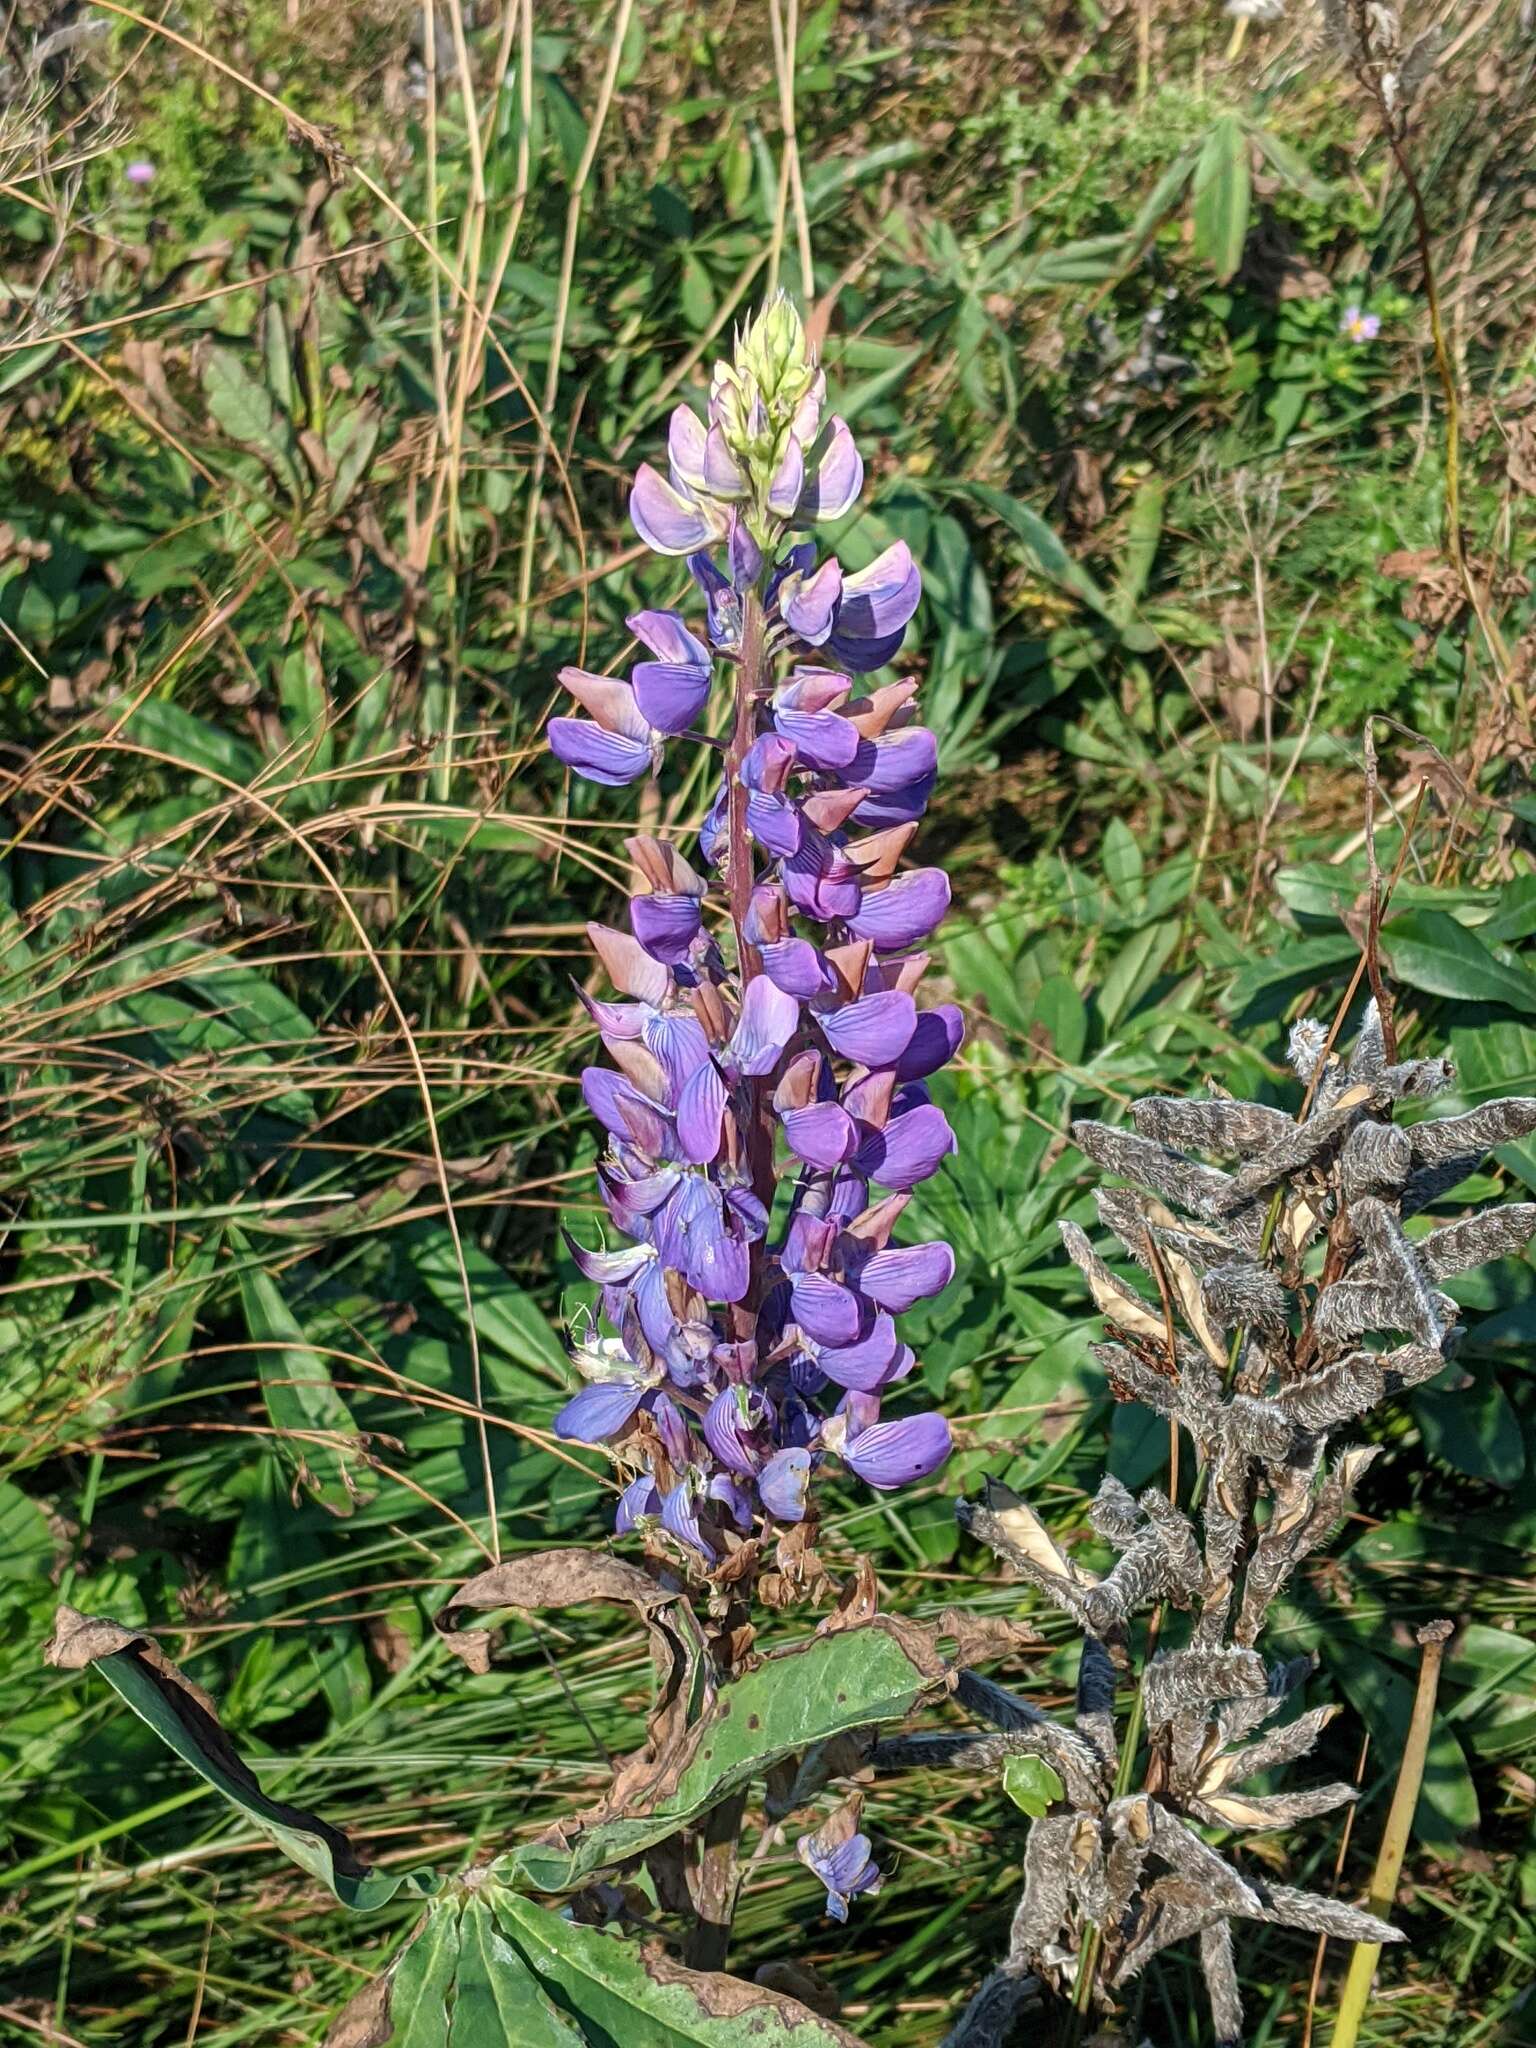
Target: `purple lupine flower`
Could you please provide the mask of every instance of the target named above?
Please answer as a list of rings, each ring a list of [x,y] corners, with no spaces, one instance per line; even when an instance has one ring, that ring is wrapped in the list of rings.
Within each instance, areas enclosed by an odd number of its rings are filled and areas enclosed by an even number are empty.
[[[796,1853],[827,1889],[826,1913],[841,1924],[847,1922],[849,1902],[856,1896],[878,1892],[882,1875],[872,1860],[870,1839],[857,1829],[857,1805],[852,1801],[832,1816],[821,1828],[798,1838]]]
[[[574,1334],[571,1355],[584,1384],[556,1418],[562,1436],[607,1446],[625,1476],[615,1527],[669,1547],[696,1574],[725,1573],[743,1544],[814,1518],[816,1477],[833,1462],[878,1491],[933,1474],[952,1447],[941,1415],[900,1411],[915,1361],[897,1319],[948,1285],[955,1261],[947,1244],[893,1241],[912,1188],[942,1167],[955,1135],[923,1084],[959,1050],[964,1028],[957,1006],[919,1007],[927,941],[950,903],[943,870],[901,865],[937,777],[938,741],[916,718],[914,681],[868,681],[896,654],[922,593],[916,563],[900,541],[854,574],[796,533],[846,513],[862,485],[863,465],[844,422],[824,416],[825,386],[792,308],[776,300],[715,369],[705,416],[680,405],[670,421],[666,470],[643,465],[630,498],[635,527],[656,553],[684,556],[704,603],[707,643],[674,611],[638,611],[627,623],[648,654],[622,678],[566,668],[561,678],[585,714],[550,720],[552,751],[587,780],[617,786],[662,772],[668,739],[726,731],[725,770],[700,832],[698,861],[648,834],[626,842],[636,876],[625,932],[594,923],[588,931],[616,994],[580,993],[607,1056],[582,1070],[583,1097],[607,1136],[598,1187],[622,1244],[571,1253],[599,1297]],[[879,1879],[851,1839],[827,1851],[829,1895],[843,1902]],[[714,649],[725,651],[735,702],[710,713]]]

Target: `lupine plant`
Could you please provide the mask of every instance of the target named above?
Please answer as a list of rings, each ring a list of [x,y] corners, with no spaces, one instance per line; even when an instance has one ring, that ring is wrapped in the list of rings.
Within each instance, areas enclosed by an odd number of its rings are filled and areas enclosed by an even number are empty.
[[[956,1141],[925,1085],[962,1043],[959,1007],[916,1002],[950,886],[941,870],[900,867],[937,778],[936,736],[914,720],[913,681],[866,682],[895,656],[921,596],[920,575],[904,543],[850,575],[807,536],[857,501],[863,466],[845,422],[824,415],[825,384],[793,306],[775,299],[716,368],[705,422],[681,405],[670,420],[667,475],[642,464],[629,502],[636,530],[657,555],[686,561],[701,630],[673,610],[638,611],[627,622],[645,654],[625,678],[566,668],[561,679],[582,713],[550,720],[553,752],[585,779],[618,788],[661,774],[668,739],[711,749],[720,783],[690,851],[646,833],[633,838],[629,929],[588,928],[611,993],[579,992],[608,1057],[582,1073],[583,1097],[608,1138],[597,1181],[620,1244],[569,1247],[596,1296],[570,1319],[568,1349],[580,1385],[555,1420],[567,1441],[605,1446],[622,1476],[614,1533],[645,1562],[596,1549],[517,1556],[462,1586],[438,1621],[445,1644],[483,1670],[489,1637],[458,1625],[465,1611],[623,1604],[650,1632],[659,1685],[644,1747],[620,1765],[601,1805],[467,1873],[373,1871],[325,1821],[264,1797],[198,1692],[133,1632],[63,1610],[50,1656],[64,1666],[94,1665],[173,1746],[352,1906],[375,1907],[404,1892],[431,1902],[417,1938],[342,2023],[337,2040],[426,2048],[626,2041],[738,2044],[772,2030],[797,2048],[854,2038],[779,1991],[721,1975],[737,1889],[736,1848],[748,1783],[765,1776],[770,1827],[807,1808],[864,1756],[877,1729],[953,1688],[968,1653],[1017,1642],[1021,1630],[972,1631],[955,1615],[938,1631],[881,1614],[867,1559],[847,1578],[835,1613],[811,1638],[759,1653],[758,1617],[830,1590],[816,1546],[819,1477],[834,1466],[881,1492],[933,1475],[952,1448],[948,1423],[902,1399],[914,1362],[895,1318],[950,1282],[951,1247],[897,1238],[912,1190],[938,1169]],[[853,1794],[797,1837],[837,1919],[881,1883]],[[599,1931],[660,1917],[683,1926],[683,1966]]]
[[[1345,1901],[1276,1883],[1264,1865],[1212,1843],[1286,1828],[1354,1800],[1357,1788],[1341,1781],[1281,1792],[1251,1782],[1307,1755],[1338,1708],[1328,1702],[1294,1711],[1313,1666],[1309,1656],[1266,1662],[1257,1646],[1273,1607],[1300,1564],[1334,1534],[1379,1446],[1330,1449],[1336,1431],[1446,1369],[1458,1339],[1459,1306],[1437,1283],[1522,1248],[1536,1230],[1536,1203],[1501,1204],[1411,1237],[1403,1227],[1477,1171],[1490,1150],[1536,1130],[1536,1099],[1495,1099],[1461,1116],[1397,1123],[1396,1108],[1440,1093],[1454,1077],[1445,1059],[1396,1060],[1382,1012],[1371,1002],[1348,1062],[1334,1055],[1328,1030],[1311,1019],[1294,1028],[1289,1054],[1304,1095],[1297,1114],[1220,1095],[1135,1102],[1130,1130],[1084,1121],[1072,1126],[1078,1147],[1118,1182],[1097,1195],[1102,1225],[1153,1281],[1153,1296],[1115,1274],[1075,1223],[1061,1224],[1066,1250],[1084,1275],[1110,1340],[1094,1347],[1116,1399],[1147,1404],[1194,1444],[1196,1476],[1185,1508],[1172,1485],[1135,1495],[1106,1475],[1091,1509],[1092,1532],[1119,1556],[1102,1577],[1071,1558],[1028,1505],[998,1486],[959,1510],[964,1525],[1073,1622],[1082,1639],[1072,1728],[968,1673],[960,1697],[1004,1733],[901,1738],[876,1750],[876,1762],[995,1766],[1022,1752],[1046,1761],[1060,1798],[1031,1825],[1008,1953],[950,2037],[951,2048],[998,2048],[1026,2003],[1056,1991],[1084,2013],[1110,2007],[1161,1949],[1196,1940],[1218,2048],[1240,2048],[1243,2035],[1233,1924],[1253,1920],[1361,1942],[1401,1941],[1402,1933]],[[1132,1657],[1132,1618],[1151,1611],[1140,1668]],[[1128,1682],[1131,1703],[1122,1728],[1115,1704]]]
[[[1452,1118],[1422,1112],[1452,1076],[1444,1060],[1398,1060],[1390,1016],[1371,1003],[1347,1062],[1317,1023],[1293,1033],[1297,1111],[1221,1095],[1134,1103],[1130,1128],[1075,1124],[1077,1147],[1115,1182],[1098,1194],[1100,1221],[1125,1255],[1112,1265],[1074,1222],[1061,1228],[1107,1330],[1095,1352],[1114,1394],[1168,1419],[1170,1480],[1136,1495],[1106,1476],[1088,1519],[1115,1562],[1098,1573],[1002,1485],[958,1509],[963,1526],[1079,1631],[1075,1714],[1061,1720],[974,1668],[1033,1639],[1027,1623],[883,1616],[870,1560],[859,1559],[814,1633],[762,1646],[764,1619],[832,1591],[816,1538],[826,1477],[892,1490],[936,1473],[951,1449],[948,1424],[905,1400],[913,1360],[896,1318],[949,1283],[950,1247],[899,1237],[911,1193],[955,1146],[926,1084],[961,1045],[959,1008],[916,1001],[950,889],[942,871],[900,865],[936,781],[936,740],[915,718],[911,681],[870,682],[896,655],[920,597],[918,570],[900,542],[855,575],[808,537],[854,506],[863,472],[792,306],[769,305],[714,373],[706,420],[677,408],[666,474],[642,465],[630,497],[634,526],[656,554],[684,562],[702,616],[646,609],[628,621],[645,654],[624,677],[563,670],[579,712],[551,720],[550,746],[580,776],[616,788],[661,775],[669,739],[711,751],[721,772],[694,848],[636,835],[627,929],[589,927],[606,990],[579,990],[605,1054],[582,1073],[583,1097],[607,1136],[597,1183],[619,1242],[569,1242],[592,1297],[569,1320],[575,1389],[555,1425],[571,1444],[603,1447],[620,1475],[613,1544],[509,1557],[459,1588],[437,1620],[445,1647],[485,1671],[492,1639],[467,1614],[617,1604],[647,1631],[658,1681],[645,1738],[596,1806],[457,1872],[371,1868],[336,1827],[268,1795],[223,1735],[210,1703],[140,1633],[61,1609],[50,1660],[97,1670],[189,1763],[351,1907],[416,1898],[423,1914],[405,1948],[337,2023],[334,2048],[557,2048],[642,2043],[648,2048],[858,2048],[851,2034],[779,1988],[725,1974],[747,1794],[760,1781],[764,1850],[795,1815],[797,1849],[841,1921],[883,1881],[860,1803],[883,1771],[995,1772],[1032,1818],[1008,1952],[957,2021],[950,2048],[1004,2048],[1033,2006],[1063,2044],[1119,2010],[1149,1961],[1172,1943],[1197,1943],[1218,2048],[1243,2040],[1233,1927],[1249,1920],[1375,1944],[1401,1935],[1351,1902],[1283,1884],[1241,1841],[1333,1810],[1357,1796],[1344,1782],[1279,1792],[1267,1774],[1310,1753],[1335,1709],[1300,1703],[1310,1659],[1266,1660],[1258,1645],[1289,1580],[1335,1530],[1376,1448],[1331,1448],[1337,1431],[1452,1366],[1459,1310],[1440,1283],[1528,1241],[1536,1204],[1506,1205],[1424,1229],[1425,1215],[1496,1147],[1536,1130],[1536,1100],[1499,1100]],[[785,1963],[777,1977],[822,2004],[815,1980]],[[944,1708],[946,1725],[901,1732],[925,1708]]]
[[[608,1136],[599,1185],[622,1247],[571,1250],[583,1275],[599,1285],[601,1313],[579,1323],[570,1355],[588,1383],[556,1418],[561,1435],[607,1445],[626,1479],[615,1526],[671,1548],[687,1571],[749,1592],[773,1546],[768,1591],[781,1598],[814,1578],[814,1477],[829,1458],[881,1490],[932,1474],[951,1447],[947,1423],[936,1413],[883,1413],[914,1363],[894,1318],[949,1283],[955,1262],[947,1244],[894,1241],[912,1189],[938,1169],[955,1138],[924,1084],[959,1048],[963,1020],[953,1003],[919,1009],[916,996],[950,891],[942,869],[900,867],[937,776],[936,737],[914,719],[914,682],[862,683],[896,654],[920,596],[920,573],[901,541],[856,575],[800,535],[849,511],[862,487],[862,463],[845,422],[824,416],[825,384],[793,305],[777,298],[715,369],[705,421],[681,404],[670,419],[668,475],[642,464],[629,503],[636,531],[659,555],[684,558],[705,610],[704,639],[676,611],[639,611],[627,623],[647,654],[624,679],[565,668],[560,681],[589,715],[551,720],[551,747],[578,775],[619,786],[658,772],[668,738],[709,746],[721,756],[718,789],[698,836],[698,865],[650,835],[628,840],[637,879],[627,933],[593,923],[591,941],[619,1000],[581,994],[612,1063],[583,1072],[584,1098]]]

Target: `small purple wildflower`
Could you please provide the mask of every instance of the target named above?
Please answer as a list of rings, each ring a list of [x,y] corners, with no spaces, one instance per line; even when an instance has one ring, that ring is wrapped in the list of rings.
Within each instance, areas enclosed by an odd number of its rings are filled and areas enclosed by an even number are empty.
[[[855,1799],[837,1810],[818,1831],[800,1836],[797,1843],[796,1855],[818,1878],[827,1889],[826,1913],[841,1924],[847,1922],[849,1902],[858,1895],[878,1893],[882,1875],[872,1860],[869,1837],[858,1831],[858,1805]]]
[[[136,159],[129,162],[125,168],[124,175],[127,182],[132,185],[142,187],[149,185],[156,175],[156,166],[146,159]]]
[[[1344,308],[1339,331],[1346,338],[1355,343],[1374,341],[1380,333],[1381,319],[1377,313],[1364,311],[1357,303]]]
[[[700,836],[697,867],[659,838],[627,841],[640,887],[629,903],[630,932],[588,927],[617,997],[583,999],[610,1060],[581,1074],[584,1097],[609,1139],[598,1183],[621,1246],[572,1252],[600,1298],[571,1336],[571,1358],[585,1384],[556,1417],[560,1435],[607,1446],[626,1482],[616,1526],[670,1539],[699,1572],[723,1571],[743,1544],[814,1519],[813,1477],[831,1457],[878,1491],[932,1474],[952,1448],[947,1423],[936,1413],[881,1415],[883,1403],[915,1366],[895,1318],[949,1284],[955,1261],[947,1244],[892,1242],[911,1193],[955,1148],[954,1134],[924,1084],[960,1047],[963,1021],[953,1004],[920,1011],[915,997],[951,891],[940,869],[897,869],[937,778],[937,740],[913,719],[914,682],[862,683],[896,654],[922,593],[919,572],[903,542],[853,574],[798,535],[849,510],[864,467],[844,422],[823,415],[825,383],[792,305],[777,298],[716,367],[705,420],[679,405],[670,424],[667,473],[642,465],[630,496],[633,524],[656,553],[685,557],[705,604],[706,641],[673,612],[637,612],[627,622],[648,653],[623,679],[567,667],[560,678],[584,714],[550,720],[552,752],[585,779],[615,787],[658,773],[669,739],[702,738],[719,669],[731,687],[723,777]],[[839,1902],[879,1882],[861,1836],[827,1863],[829,1894]]]

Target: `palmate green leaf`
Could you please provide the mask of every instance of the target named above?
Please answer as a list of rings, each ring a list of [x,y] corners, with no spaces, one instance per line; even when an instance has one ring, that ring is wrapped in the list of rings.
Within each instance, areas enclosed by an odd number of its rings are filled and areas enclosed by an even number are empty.
[[[257,1364],[267,1412],[286,1458],[311,1496],[334,1515],[349,1515],[357,1501],[370,1498],[376,1489],[369,1468],[346,1448],[348,1439],[357,1439],[357,1426],[343,1398],[335,1388],[326,1362],[310,1345],[272,1276],[249,1257],[249,1245],[241,1234],[231,1230],[231,1243],[242,1258],[238,1284],[248,1332],[257,1349]]]
[[[346,1835],[317,1815],[267,1796],[222,1729],[210,1699],[165,1658],[151,1639],[109,1620],[89,1617],[61,1605],[43,1657],[53,1667],[66,1670],[94,1668],[170,1748],[280,1846],[294,1862],[328,1886],[341,1903],[357,1910],[373,1910],[403,1891],[426,1897],[437,1891],[442,1881],[438,1872],[386,1873],[368,1867],[357,1855]]]
[[[541,1982],[576,2022],[575,2039],[594,2048],[740,2048],[771,2042],[774,2048],[860,2048],[854,2035],[789,1998],[723,1973],[693,1972],[594,1929],[575,1924],[525,1898],[497,1889],[491,1894],[498,1923]],[[555,2037],[517,2034],[486,2038],[484,2048],[512,2039],[542,2048]],[[464,2048],[482,2048],[477,2039]]]
[[[1419,910],[1391,919],[1381,932],[1381,949],[1393,976],[1411,987],[1430,994],[1470,1002],[1499,1004],[1527,1014],[1536,1014],[1536,976],[1498,960],[1478,936],[1443,911]]]
[[[788,1997],[725,1973],[694,1972],[619,1936],[583,1926],[489,1881],[479,1871],[434,1899],[422,1928],[400,1956],[386,1982],[359,1994],[328,2038],[338,2048],[365,2040],[375,2048],[760,2048],[861,2048],[855,2036]]]
[[[702,1719],[688,1730],[676,1757],[662,1760],[648,1812],[608,1817],[599,1814],[565,1825],[559,1839],[523,1845],[493,1866],[502,1881],[535,1891],[564,1892],[674,1833],[778,1761],[852,1729],[905,1718],[942,1672],[928,1638],[915,1626],[881,1616],[870,1623],[820,1636],[771,1657],[721,1690]]]
[[[1219,118],[1207,136],[1194,169],[1192,189],[1196,253],[1210,264],[1219,282],[1225,283],[1235,274],[1241,262],[1248,229],[1251,199],[1250,143],[1239,118],[1229,115]]]

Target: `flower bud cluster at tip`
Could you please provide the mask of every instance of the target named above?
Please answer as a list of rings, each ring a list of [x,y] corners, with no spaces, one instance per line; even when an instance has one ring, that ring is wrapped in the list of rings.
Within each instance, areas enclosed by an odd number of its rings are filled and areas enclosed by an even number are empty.
[[[964,1025],[956,1005],[917,1006],[929,938],[950,902],[941,869],[898,870],[937,778],[936,737],[914,720],[915,683],[860,684],[897,653],[922,591],[917,568],[900,542],[856,575],[793,532],[847,511],[862,484],[862,462],[842,421],[821,419],[825,385],[792,304],[780,297],[754,322],[713,378],[707,426],[682,406],[672,420],[670,481],[642,466],[630,504],[637,531],[657,553],[685,555],[705,608],[704,639],[675,612],[640,611],[627,621],[646,654],[623,679],[568,667],[560,677],[584,714],[550,720],[552,751],[587,780],[618,787],[659,770],[666,742],[698,727],[721,668],[733,693],[750,609],[759,687],[700,835],[697,862],[649,835],[627,842],[642,887],[629,902],[629,930],[588,927],[615,997],[583,997],[612,1063],[586,1068],[582,1092],[608,1138],[598,1183],[623,1247],[571,1252],[600,1296],[572,1333],[572,1359],[586,1383],[556,1418],[562,1436],[606,1445],[627,1479],[615,1526],[660,1525],[704,1568],[723,1571],[746,1540],[813,1514],[812,1478],[830,1456],[880,1490],[930,1475],[950,1451],[948,1425],[935,1413],[883,1415],[884,1402],[915,1365],[895,1318],[948,1284],[955,1264],[948,1244],[894,1241],[910,1193],[954,1148],[953,1133],[925,1083],[960,1047]],[[707,916],[729,868],[733,790],[750,839],[750,885],[736,890],[742,961],[724,955]]]

